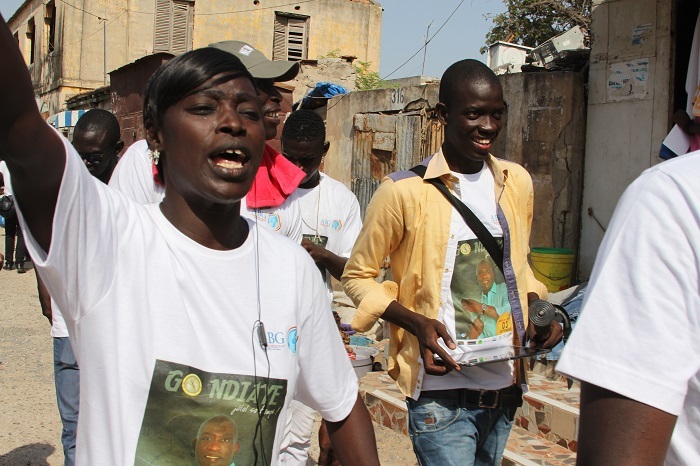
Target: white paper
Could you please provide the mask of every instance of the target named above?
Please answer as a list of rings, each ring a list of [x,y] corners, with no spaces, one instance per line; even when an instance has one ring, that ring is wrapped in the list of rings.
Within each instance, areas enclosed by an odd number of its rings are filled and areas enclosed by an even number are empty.
[[[683,131],[677,124],[672,129],[662,143],[669,149],[677,155],[684,155],[689,151],[691,144],[691,137]]]

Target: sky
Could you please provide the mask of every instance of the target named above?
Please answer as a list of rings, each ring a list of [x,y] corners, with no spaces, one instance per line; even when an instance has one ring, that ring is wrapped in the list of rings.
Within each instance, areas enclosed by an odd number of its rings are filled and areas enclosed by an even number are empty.
[[[483,15],[500,13],[505,9],[503,0],[378,0],[384,9],[383,13],[381,51],[379,73],[382,78],[396,78],[420,75],[423,64],[423,46],[428,26],[432,22],[429,32],[431,37],[437,33],[428,45],[425,61],[424,75],[439,78],[449,65],[463,58],[475,58],[485,62],[487,55],[480,55],[479,50],[485,43],[485,36],[492,23]],[[7,20],[21,4],[23,0],[0,0],[0,12]],[[419,52],[407,64],[398,68],[417,52]]]

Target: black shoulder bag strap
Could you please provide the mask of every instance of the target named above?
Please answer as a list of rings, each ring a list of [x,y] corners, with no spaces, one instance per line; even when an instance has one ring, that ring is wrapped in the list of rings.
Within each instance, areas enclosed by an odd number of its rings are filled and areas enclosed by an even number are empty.
[[[423,178],[425,174],[427,167],[423,165],[417,165],[409,170],[424,179],[424,181],[429,183],[436,187],[455,208],[461,215],[467,224],[484,246],[503,274],[503,251],[493,236],[478,218],[466,205],[453,195],[444,183],[438,178],[427,179]]]

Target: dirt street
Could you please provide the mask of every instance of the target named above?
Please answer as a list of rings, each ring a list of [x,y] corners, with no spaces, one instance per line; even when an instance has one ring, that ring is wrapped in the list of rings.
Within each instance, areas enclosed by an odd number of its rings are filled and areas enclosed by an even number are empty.
[[[0,270],[0,406],[0,466],[30,465],[35,466],[56,466],[64,464],[60,439],[61,425],[56,405],[53,372],[52,341],[49,334],[50,326],[41,313],[38,301],[34,271],[30,270],[23,275],[13,271]],[[374,425],[382,466],[411,466],[417,464],[408,438],[383,427]],[[315,460],[318,456],[318,447],[315,434],[310,456]],[[0,228],[0,246],[4,247],[4,235]],[[316,461],[310,460],[308,464],[315,465]]]

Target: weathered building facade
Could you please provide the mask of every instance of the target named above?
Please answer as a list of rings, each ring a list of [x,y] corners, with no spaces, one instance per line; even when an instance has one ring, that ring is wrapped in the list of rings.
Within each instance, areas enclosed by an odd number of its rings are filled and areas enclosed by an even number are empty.
[[[153,53],[164,52],[177,54],[218,41],[235,39],[247,41],[270,58],[290,60],[315,59],[333,50],[372,63],[372,69],[379,69],[382,6],[371,0],[313,0],[294,4],[281,0],[250,1],[249,0],[78,0],[68,3],[57,0],[26,0],[7,22],[26,60],[43,113],[50,116],[65,107],[65,101],[78,94],[105,86],[109,83],[109,72]]]
[[[517,162],[532,174],[535,197],[533,227],[530,243],[534,247],[561,247],[574,249],[578,246],[585,131],[585,106],[583,74],[575,72],[521,73],[500,76],[508,109],[506,121],[493,149],[493,155]],[[385,175],[397,170],[408,169],[436,151],[443,142],[443,129],[433,112],[438,99],[439,83],[432,83],[352,93],[330,99],[327,115],[327,139],[332,143],[323,168],[324,172],[346,184],[358,196],[363,216],[372,195]]]
[[[582,211],[579,272],[583,277],[590,274],[600,243],[618,200],[626,187],[644,170],[659,162],[658,154],[661,144],[671,127],[671,117],[674,110],[685,108],[687,96],[683,90],[693,33],[700,3],[696,0],[593,0],[591,35],[591,56],[588,87],[588,107],[585,158],[585,170]]]

